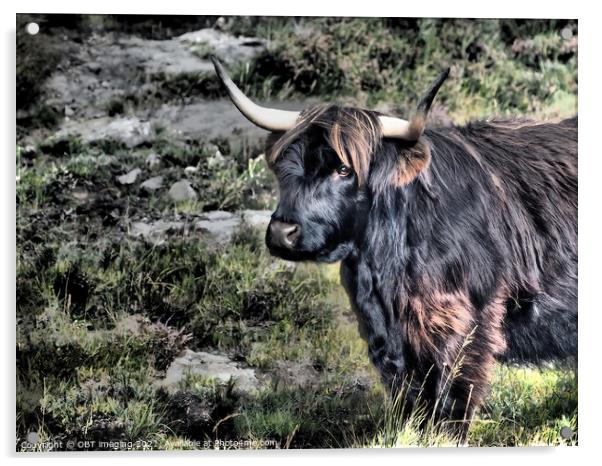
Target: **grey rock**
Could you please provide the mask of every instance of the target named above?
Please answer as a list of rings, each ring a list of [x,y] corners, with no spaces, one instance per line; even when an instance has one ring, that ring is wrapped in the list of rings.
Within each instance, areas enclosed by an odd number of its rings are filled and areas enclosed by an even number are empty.
[[[233,389],[237,394],[256,393],[260,388],[260,382],[255,373],[254,369],[240,367],[226,356],[221,354],[204,352],[196,352],[186,349],[173,361],[167,370],[165,378],[161,381],[161,385],[169,390],[177,391],[180,383],[185,380],[188,375],[197,375],[216,380],[223,383],[228,383],[231,379],[234,384]]]
[[[37,150],[35,146],[31,144],[27,144],[22,148],[21,153],[22,155],[27,158],[34,158],[37,154]]]
[[[75,54],[71,66],[60,69],[51,76],[46,84],[47,104],[59,107],[69,105],[88,118],[107,114],[108,104],[126,95],[150,88],[151,93],[157,84],[146,84],[140,80],[140,76],[148,76],[161,73],[170,76],[186,73],[201,73],[208,74],[212,72],[211,63],[200,58],[190,51],[190,45],[176,40],[157,41],[125,36],[117,38],[108,35],[95,37],[81,44],[74,44]]]
[[[45,85],[46,104],[59,108],[69,105],[76,113],[88,118],[107,115],[108,104],[129,94],[148,91],[153,92],[160,83],[152,80],[146,80],[148,76],[158,75],[170,78],[183,74],[194,74],[214,76],[213,65],[209,59],[198,52],[202,50],[212,51],[223,57],[227,66],[231,68],[249,62],[265,50],[265,41],[253,38],[235,37],[223,32],[207,29],[183,35],[179,38],[163,40],[152,40],[128,35],[97,34],[80,43],[68,41],[66,45],[70,47],[72,58],[67,66],[59,68],[48,80]]]
[[[262,141],[266,138],[266,131],[254,125],[244,117],[240,113],[230,100],[226,99],[206,100],[185,105],[165,105],[147,112],[142,111],[138,114],[143,118],[147,119],[154,125],[162,125],[171,137],[178,139],[189,139],[212,140],[223,138],[227,139],[232,153],[251,147],[263,147]],[[299,110],[318,102],[314,99],[309,99],[305,102],[295,101],[262,101],[257,103],[266,106],[286,110]],[[219,164],[220,160],[218,156],[215,160]]]
[[[78,136],[85,142],[94,142],[109,138],[122,142],[129,147],[133,147],[154,141],[157,136],[156,128],[163,128],[167,136],[174,140],[197,140],[227,139],[232,153],[247,150],[251,147],[261,148],[267,133],[244,118],[229,99],[217,99],[197,102],[185,105],[173,105],[167,104],[157,108],[136,108],[135,116],[121,117],[100,116],[104,110],[94,113],[95,118],[65,120],[53,138]],[[288,110],[298,110],[313,104],[313,99],[306,102],[288,101],[261,101],[261,105]],[[218,168],[230,163],[230,159],[224,156],[216,153],[209,158],[208,163],[213,164]],[[79,108],[77,115],[86,118],[85,113]],[[40,142],[34,139],[34,143]]]
[[[195,173],[198,171],[198,167],[191,166],[185,167],[184,171],[186,173],[184,174],[190,175]]]
[[[215,210],[217,211],[212,211],[204,212],[200,217],[204,220],[215,221],[219,221],[226,220],[234,218],[237,215],[227,211]]]
[[[199,221],[196,223],[195,228],[209,236],[216,242],[220,244],[229,242],[234,234],[240,226],[242,222],[240,216],[224,211],[213,211],[204,213]]]
[[[74,190],[72,193],[73,198],[77,200],[78,201],[84,201],[88,199],[89,195],[88,191],[81,189],[77,189],[79,190]]]
[[[192,187],[189,181],[185,180],[180,180],[172,185],[168,193],[170,198],[174,201],[179,202],[177,201],[195,200],[197,197],[197,193]]]
[[[321,375],[313,366],[311,362],[307,361],[299,362],[282,360],[275,363],[274,367],[272,368],[271,375],[272,380],[279,384],[292,387],[303,388],[311,387],[317,385],[321,379]]]
[[[147,166],[151,169],[152,169],[160,165],[161,161],[161,159],[159,155],[155,153],[150,153],[147,157],[145,162]]]
[[[271,211],[255,210],[247,210],[237,213],[232,213],[224,211],[212,211],[203,213],[194,224],[186,223],[182,221],[169,221],[165,220],[149,221],[137,221],[129,224],[129,232],[130,236],[144,239],[153,244],[163,244],[169,237],[179,234],[199,236],[208,240],[212,243],[219,245],[229,243],[234,235],[244,223],[262,232],[266,228],[271,216]]]
[[[149,191],[154,191],[159,189],[163,187],[163,182],[164,180],[163,176],[158,176],[148,179],[142,183],[141,183],[140,187]]]
[[[243,210],[241,214],[243,221],[250,226],[259,229],[266,229],[271,219],[272,212],[265,210]]]
[[[219,150],[220,149],[217,149],[214,155],[207,158],[207,166],[210,168],[220,168],[224,167],[229,163],[231,162],[231,159],[224,157]]]
[[[183,43],[192,45],[191,49],[200,48],[204,53],[208,51],[220,57],[228,66],[232,66],[252,60],[265,50],[266,46],[266,42],[262,39],[250,37],[235,37],[227,33],[210,28],[206,28],[201,30],[190,32],[179,36],[178,40]]]
[[[154,140],[154,131],[149,121],[142,121],[135,117],[114,118],[106,117],[102,117],[89,120],[75,121],[69,121],[64,123],[62,127],[52,138],[80,137],[83,141],[88,143],[106,140],[114,140],[122,143],[129,147],[133,147]]]
[[[102,69],[100,64],[97,62],[91,62],[86,65],[89,71],[93,72],[94,74],[98,74],[101,70]]]
[[[154,245],[159,245],[165,243],[169,234],[183,232],[185,226],[183,222],[172,222],[161,220],[149,223],[141,221],[133,222],[130,226],[129,233],[132,237],[145,239],[145,240]]]
[[[136,168],[123,175],[117,177],[118,182],[123,185],[129,185],[134,183],[141,172],[141,168]]]

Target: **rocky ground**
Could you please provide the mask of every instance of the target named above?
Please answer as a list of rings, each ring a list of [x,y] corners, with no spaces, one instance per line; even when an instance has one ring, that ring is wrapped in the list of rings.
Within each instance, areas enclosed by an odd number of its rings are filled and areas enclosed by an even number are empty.
[[[148,40],[133,36],[95,34],[73,43],[65,36],[65,49],[69,51],[45,84],[43,105],[60,109],[62,118],[58,127],[52,130],[34,130],[20,137],[22,160],[31,166],[53,157],[76,155],[74,146],[87,147],[101,157],[95,168],[112,171],[114,187],[122,191],[123,197],[116,192],[99,194],[97,185],[79,186],[70,193],[80,210],[87,204],[94,208],[108,194],[117,195],[114,206],[104,206],[116,220],[122,220],[124,198],[155,196],[169,203],[201,202],[209,197],[196,180],[209,177],[207,171],[237,170],[241,164],[256,165],[261,176],[266,175],[261,153],[265,132],[248,123],[227,99],[218,97],[220,90],[208,53],[220,55],[226,64],[235,69],[242,67],[265,50],[265,41],[256,38],[238,37],[208,28],[165,40]],[[140,202],[124,222],[119,221],[119,228],[133,237],[159,244],[167,237],[180,234],[207,235],[220,243],[226,242],[243,222],[262,229],[270,217],[267,211],[224,212],[204,206],[198,216],[165,218],[164,211],[154,215]],[[249,204],[268,207],[269,201],[258,200]],[[190,166],[183,160],[175,160],[182,154],[190,159]],[[171,86],[182,86],[176,91],[167,90]],[[293,107],[294,103],[280,103],[284,107]]]
[[[237,411],[270,417],[275,413],[257,411],[269,398],[313,387],[304,398],[320,397],[313,391],[341,385],[304,346],[327,335],[343,338],[336,321],[355,331],[350,316],[333,319],[325,303],[333,300],[317,287],[315,296],[295,297],[306,316],[290,316],[294,293],[282,290],[284,276],[299,275],[288,284],[304,289],[316,280],[287,262],[268,259],[260,244],[275,201],[275,185],[261,154],[264,133],[248,123],[219,92],[212,67],[204,53],[209,49],[220,56],[235,70],[264,49],[264,40],[234,37],[209,28],[162,41],[119,36],[97,36],[64,45],[70,52],[46,83],[43,104],[62,111],[58,128],[21,132],[18,151],[18,305],[19,333],[18,342],[20,435],[25,442],[32,431],[43,440],[65,440],[69,435],[92,440],[154,439],[154,448],[177,448],[182,438],[213,439],[212,429],[223,422],[225,438],[256,436],[254,423],[270,422],[252,417],[235,424],[223,420]],[[148,425],[133,433],[132,418],[95,406],[96,400],[116,403],[127,411],[138,403],[159,404],[167,430]],[[125,399],[111,392],[117,376],[141,377],[152,391]],[[374,383],[364,368],[349,374],[349,387],[360,387],[360,395]],[[275,447],[302,445],[291,433],[274,433]],[[161,287],[164,280],[183,290],[196,289],[189,298]],[[314,426],[305,433],[307,445],[323,445]],[[292,337],[295,357],[283,356],[281,345]],[[304,329],[311,318],[325,322],[326,328]],[[146,262],[148,254],[169,265],[167,270]],[[44,393],[36,382],[43,373],[50,390]],[[87,406],[93,416],[86,421],[77,413]],[[347,388],[339,396],[356,398],[356,388]],[[83,390],[84,400],[69,397],[70,390]],[[184,269],[183,276],[169,278],[171,269]],[[186,86],[203,86],[197,96]],[[273,318],[284,311],[287,315],[278,324]],[[174,85],[182,95],[165,90]],[[239,271],[250,260],[254,267]],[[293,108],[295,102],[275,104]],[[213,262],[215,270],[201,272]],[[211,284],[205,274],[216,273]],[[184,250],[189,251],[184,263],[181,258]],[[159,416],[144,412],[133,416]],[[38,448],[21,444],[20,449]],[[325,279],[329,290],[333,279]]]
[[[255,149],[262,143],[265,133],[244,119],[223,94],[209,57],[213,53],[225,63],[233,74],[237,74],[256,57],[265,51],[265,41],[257,38],[237,37],[210,28],[184,34],[170,40],[148,40],[130,36],[93,35],[78,43],[71,43],[67,37],[63,46],[69,52],[44,86],[44,105],[60,110],[63,118],[59,128],[51,137],[56,140],[77,137],[88,144],[111,139],[130,148],[151,144],[159,137],[177,140],[226,140],[237,149],[249,147]],[[301,102],[272,101],[265,103],[271,106],[288,109],[299,109]],[[39,142],[40,134],[23,138],[25,144]],[[26,112],[22,112],[21,118],[27,118]]]

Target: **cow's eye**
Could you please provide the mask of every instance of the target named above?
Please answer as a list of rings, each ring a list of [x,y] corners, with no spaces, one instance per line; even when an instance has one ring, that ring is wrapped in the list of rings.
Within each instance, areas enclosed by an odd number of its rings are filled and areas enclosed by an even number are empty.
[[[343,164],[339,166],[336,171],[341,176],[347,176],[352,173],[350,167],[347,166]]]

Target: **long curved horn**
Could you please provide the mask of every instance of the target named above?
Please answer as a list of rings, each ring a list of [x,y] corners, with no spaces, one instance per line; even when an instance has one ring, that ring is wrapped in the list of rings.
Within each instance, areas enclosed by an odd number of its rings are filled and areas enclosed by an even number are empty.
[[[215,56],[211,56],[217,75],[227,91],[231,100],[241,113],[250,121],[254,124],[264,129],[271,131],[286,131],[292,128],[295,124],[299,116],[300,112],[290,111],[261,107],[250,100],[234,83],[230,78],[219,61]]]
[[[418,104],[417,109],[410,122],[399,118],[383,116],[379,117],[384,137],[396,138],[411,141],[417,141],[422,134],[425,128],[426,119],[432,103],[440,87],[449,75],[450,69],[448,68],[440,74],[431,85]]]

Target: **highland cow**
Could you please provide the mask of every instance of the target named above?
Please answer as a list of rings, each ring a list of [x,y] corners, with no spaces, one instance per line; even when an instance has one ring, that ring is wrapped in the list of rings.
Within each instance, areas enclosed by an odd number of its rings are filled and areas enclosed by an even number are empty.
[[[267,230],[266,243],[271,253],[286,260],[341,261],[341,277],[360,324],[360,333],[367,342],[370,358],[393,394],[404,388],[410,401],[422,400],[428,409],[442,419],[459,421],[462,431],[486,395],[495,361],[534,363],[577,357],[577,117],[557,122],[537,122],[526,120],[497,120],[473,122],[463,126],[424,128],[431,103],[450,71],[443,72],[429,88],[409,121],[362,109],[331,105],[317,106],[299,113],[260,107],[249,100],[229,78],[218,61],[214,60],[215,68],[236,107],[253,123],[270,131],[267,159],[279,182],[280,199]]]

